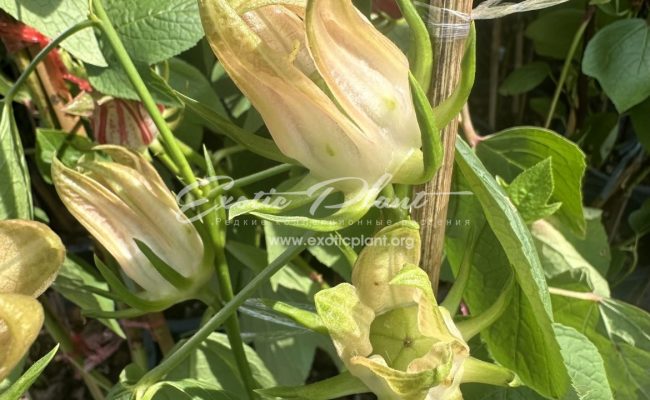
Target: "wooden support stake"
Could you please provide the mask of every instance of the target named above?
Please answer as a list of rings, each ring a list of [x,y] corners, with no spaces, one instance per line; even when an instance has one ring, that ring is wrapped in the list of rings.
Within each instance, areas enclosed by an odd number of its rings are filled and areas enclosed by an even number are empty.
[[[443,165],[430,183],[415,188],[415,193],[426,192],[426,203],[423,207],[413,210],[414,218],[421,226],[422,248],[422,257],[421,266],[428,274],[431,280],[434,292],[437,292],[443,253],[444,238],[453,168],[456,137],[458,130],[458,118],[456,118],[441,132],[444,152]],[[460,66],[465,50],[466,37],[433,37],[434,53],[436,62],[430,94],[431,105],[437,105],[448,97],[457,86],[460,76]],[[440,10],[453,10],[467,15],[471,15],[472,5],[472,0],[431,0],[431,5],[436,18],[431,21],[437,24],[452,24],[461,22],[458,17],[447,11],[440,12]],[[439,32],[445,34],[450,32],[444,25],[438,25],[443,27]]]

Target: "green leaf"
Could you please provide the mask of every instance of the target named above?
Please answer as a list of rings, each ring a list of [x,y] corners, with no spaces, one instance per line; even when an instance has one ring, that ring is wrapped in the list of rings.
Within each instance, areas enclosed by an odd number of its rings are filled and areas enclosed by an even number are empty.
[[[213,400],[236,400],[242,398],[223,390],[219,387],[211,384],[191,379],[186,379],[179,381],[167,381],[159,383],[148,389],[141,400],[204,400],[208,399]]]
[[[506,191],[517,208],[525,222],[530,223],[547,217],[553,214],[561,207],[561,203],[548,204],[554,190],[554,185],[552,165],[552,159],[548,158],[534,166],[525,170],[513,180],[511,184],[506,187]]]
[[[4,73],[0,73],[0,95],[5,96],[11,89],[15,83],[5,76]],[[14,102],[23,103],[31,100],[31,96],[24,86],[20,89],[19,89],[14,98]]]
[[[18,400],[22,398],[25,393],[42,373],[43,371],[55,356],[58,351],[59,346],[57,346],[35,363],[13,384],[5,391],[0,394],[0,400]]]
[[[605,113],[595,113],[588,116],[583,131],[583,135],[580,140],[581,146],[589,158],[589,165],[600,166],[607,160],[615,146],[619,133],[619,114],[612,112]]]
[[[198,3],[194,0],[128,0],[104,0],[106,11],[115,27],[127,50],[133,59],[149,65],[161,62],[193,47],[204,35],[198,8]]]
[[[55,156],[65,164],[69,166],[74,165],[85,154],[89,153],[94,145],[89,138],[57,130],[36,129],[36,164],[42,176],[46,182],[52,183],[51,174],[51,168],[52,160]]]
[[[584,155],[578,146],[566,139],[551,131],[534,127],[517,127],[498,133],[479,143],[476,149],[477,154],[490,172],[507,180],[512,180],[523,171],[550,157],[552,158],[553,174],[555,187],[551,201],[556,202],[561,202],[562,206],[556,214],[559,219],[577,233],[583,235],[586,227],[583,210],[581,185],[586,167]]]
[[[550,111],[552,100],[550,97],[545,97],[534,97],[530,99],[529,104],[531,110],[541,117],[545,119]],[[560,101],[557,105],[553,115],[553,119],[559,119],[562,123],[566,124],[566,118],[567,108],[564,102]]]
[[[531,229],[540,258],[546,274],[550,278],[569,270],[575,270],[580,269],[584,270],[593,284],[595,293],[604,296],[610,296],[609,286],[605,278],[586,260],[582,256],[568,240],[554,227],[549,222],[541,220],[536,222],[532,225]]]
[[[55,38],[72,26],[88,19],[89,9],[87,0],[63,0],[53,1],[31,0],[0,0],[0,8],[27,25],[33,27],[51,39]],[[101,51],[96,37],[92,29],[85,29],[62,42],[61,47],[70,52],[74,56],[80,60],[93,65],[102,66],[107,65]]]
[[[568,9],[560,9],[541,14],[538,18],[529,25],[526,30],[526,36],[533,41],[537,53],[541,55],[561,60],[565,58],[570,48],[572,39],[578,30],[583,18],[584,10]]]
[[[0,220],[9,219],[32,219],[33,213],[33,208],[29,173],[25,159],[11,104],[4,104],[0,121]]]
[[[237,398],[246,398],[247,395],[226,335],[219,333],[214,333],[205,341],[186,359],[167,375],[168,381],[182,381],[188,379],[192,379],[207,385],[211,385],[232,393]],[[245,345],[246,356],[251,368],[254,382],[257,387],[264,388],[275,386],[276,382],[262,361],[253,349]]]
[[[597,79],[620,113],[624,112],[645,100],[650,94],[650,80],[639,78],[650,76],[650,28],[644,19],[624,19],[608,25],[597,33],[589,43],[585,52],[583,63],[583,73]]]
[[[544,62],[534,62],[523,66],[515,70],[500,84],[499,93],[504,96],[508,96],[522,94],[531,91],[542,83],[549,75],[551,71],[549,65]]]
[[[586,222],[586,235],[583,237],[577,235],[568,227],[555,217],[548,218],[548,220],[580,254],[591,265],[603,276],[607,276],[612,258],[608,235],[602,222],[602,210],[591,208],[584,208],[584,215]]]
[[[67,299],[78,306],[83,310],[91,310],[114,311],[115,307],[114,301],[94,293],[92,289],[98,289],[102,291],[109,291],[108,285],[90,272],[91,268],[86,264],[80,260],[76,260],[68,257],[61,268],[57,277],[52,287]],[[125,334],[117,321],[113,319],[100,321],[119,336],[125,338]]]
[[[242,328],[254,334],[254,341],[255,347],[260,357],[270,370],[279,384],[286,385],[300,385],[305,383],[313,364],[316,348],[327,346],[328,337],[292,328],[287,329],[265,318],[259,318],[247,315],[242,317]],[[290,263],[273,277],[271,281],[260,289],[258,297],[291,303],[312,304],[312,297],[318,289],[318,285],[305,273],[298,270],[294,264]],[[270,254],[254,246],[230,242],[227,250],[232,253],[238,261],[250,268],[253,276],[267,265],[267,260],[272,258]],[[281,252],[282,246],[273,241],[274,236],[267,236],[267,245],[272,253]],[[269,228],[270,224],[265,224],[265,231],[272,234],[279,227]]]
[[[93,87],[102,94],[120,98],[139,101],[140,99],[122,66],[112,54],[110,50],[106,50],[106,58],[109,62],[109,66],[105,68],[89,65],[86,66],[89,80]],[[151,92],[157,103],[169,106],[178,106],[179,102],[173,91],[163,79],[144,63],[135,63],[139,73],[147,87]]]
[[[462,386],[463,400],[542,400],[546,399],[535,392],[525,387],[513,388],[498,387],[479,384],[467,384]]]
[[[637,210],[630,214],[629,219],[629,223],[632,228],[639,237],[644,235],[650,232],[650,198],[643,203],[641,208]]]
[[[553,324],[567,368],[572,381],[572,387],[575,393],[580,400],[614,400],[608,381],[603,359],[595,345],[584,335],[572,328],[559,324]]]
[[[252,152],[272,160],[283,162],[296,163],[282,154],[276,144],[271,140],[247,131],[233,123],[210,107],[180,93],[179,96],[187,108],[202,119],[207,122],[209,127],[216,132],[224,135]]]
[[[213,89],[211,84],[207,78],[194,66],[178,58],[173,58],[168,61],[169,65],[169,77],[168,82],[170,87],[188,97],[193,99],[210,108],[214,111],[224,116],[228,115],[219,97]]]
[[[650,314],[631,305],[615,300],[593,296],[592,300],[574,298],[557,294],[552,297],[555,316],[558,322],[574,328],[587,337],[595,344],[604,360],[608,379],[615,399],[633,399],[646,400],[650,399],[650,380],[647,379],[650,366]],[[578,293],[588,294],[593,291],[593,286],[586,275],[577,271],[569,271],[559,275],[549,282],[553,286]]]
[[[265,396],[277,397],[285,399],[295,399],[327,400],[360,393],[366,393],[370,391],[365,384],[348,372],[344,372],[332,378],[327,379],[308,385],[289,387],[277,387],[257,391],[261,394]]]
[[[552,326],[550,301],[543,272],[531,235],[513,204],[509,200],[503,190],[462,140],[458,140],[456,151],[456,162],[465,184],[455,190],[471,190],[475,197],[461,196],[455,210],[456,218],[471,221],[478,240],[475,251],[474,264],[466,292],[466,299],[472,313],[480,314],[491,306],[512,274],[510,264],[514,269],[519,286],[515,288],[511,302],[504,314],[492,327],[481,334],[483,339],[487,342],[491,353],[498,362],[517,373],[524,383],[547,396],[561,396],[568,388],[568,378]],[[447,242],[448,253],[451,264],[458,269],[471,234],[467,227],[455,227],[450,230]]]
[[[650,98],[646,99],[646,100],[630,109],[629,114],[636,134],[638,139],[646,149],[646,152],[650,153]]]

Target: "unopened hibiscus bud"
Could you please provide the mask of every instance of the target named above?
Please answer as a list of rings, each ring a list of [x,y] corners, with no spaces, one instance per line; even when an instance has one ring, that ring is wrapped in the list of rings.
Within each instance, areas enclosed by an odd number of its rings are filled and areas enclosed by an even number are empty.
[[[339,355],[351,374],[359,379],[382,400],[454,400],[462,398],[459,390],[465,362],[469,357],[469,349],[448,312],[437,305],[426,273],[417,266],[420,252],[419,227],[414,223],[401,223],[385,229],[378,234],[375,243],[383,244],[369,246],[363,250],[353,270],[352,285],[344,284],[319,292],[315,298],[318,313],[331,336]]]
[[[120,145],[136,151],[141,151],[147,148],[154,140],[158,134],[158,129],[144,107],[141,102],[114,98],[104,98],[96,104],[92,117],[92,125],[95,138],[98,143]]]
[[[279,149],[287,156],[300,162],[318,179],[329,180],[346,177],[360,179],[372,185],[387,174],[392,176],[421,146],[421,137],[410,90],[408,61],[398,48],[378,31],[353,5],[351,0],[309,0],[306,7],[269,5],[253,9],[247,8],[247,2],[222,0],[199,0],[204,29],[213,50],[230,76],[261,114]]]
[[[151,164],[140,155],[118,146],[99,146],[95,149],[111,157],[112,161],[100,160],[81,160],[75,170],[66,167],[59,160],[54,160],[52,170],[53,181],[57,191],[66,207],[77,219],[114,258],[127,276],[144,290],[137,295],[149,301],[161,303],[161,309],[174,303],[193,297],[212,275],[212,269],[201,238],[194,226],[180,210],[173,196]],[[163,276],[148,254],[142,251],[143,244],[172,270],[172,274],[188,284],[181,287]]]

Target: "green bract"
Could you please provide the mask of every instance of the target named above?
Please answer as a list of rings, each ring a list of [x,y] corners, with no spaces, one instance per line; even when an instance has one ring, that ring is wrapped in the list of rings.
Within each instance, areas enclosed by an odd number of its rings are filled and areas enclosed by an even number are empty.
[[[462,378],[465,360],[469,358],[469,349],[446,309],[437,306],[428,277],[419,267],[420,249],[419,226],[411,222],[403,222],[384,229],[374,238],[373,243],[363,250],[354,268],[351,285],[346,283],[320,292],[316,295],[316,304],[318,313],[329,332],[339,355],[352,375],[358,378],[381,399],[430,399],[445,400],[462,398],[459,387]]]

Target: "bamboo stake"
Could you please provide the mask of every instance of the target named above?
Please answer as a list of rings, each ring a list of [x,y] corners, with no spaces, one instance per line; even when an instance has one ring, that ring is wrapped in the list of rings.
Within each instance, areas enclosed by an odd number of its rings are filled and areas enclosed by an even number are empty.
[[[458,130],[458,117],[441,131],[444,152],[443,165],[430,183],[415,188],[415,194],[423,192],[427,194],[426,203],[423,207],[414,210],[414,219],[421,224],[422,249],[422,259],[421,266],[428,273],[435,293],[437,291],[443,252],[444,238],[453,168],[456,137]],[[433,38],[435,59],[434,76],[430,93],[430,99],[433,106],[438,105],[450,95],[459,82],[460,72],[460,64],[464,54],[465,46],[465,38],[446,38]],[[444,9],[453,10],[470,15],[472,8],[472,0],[431,0],[430,5],[436,9]],[[459,19],[448,12],[438,13],[442,19],[435,20],[436,23],[457,23]]]

